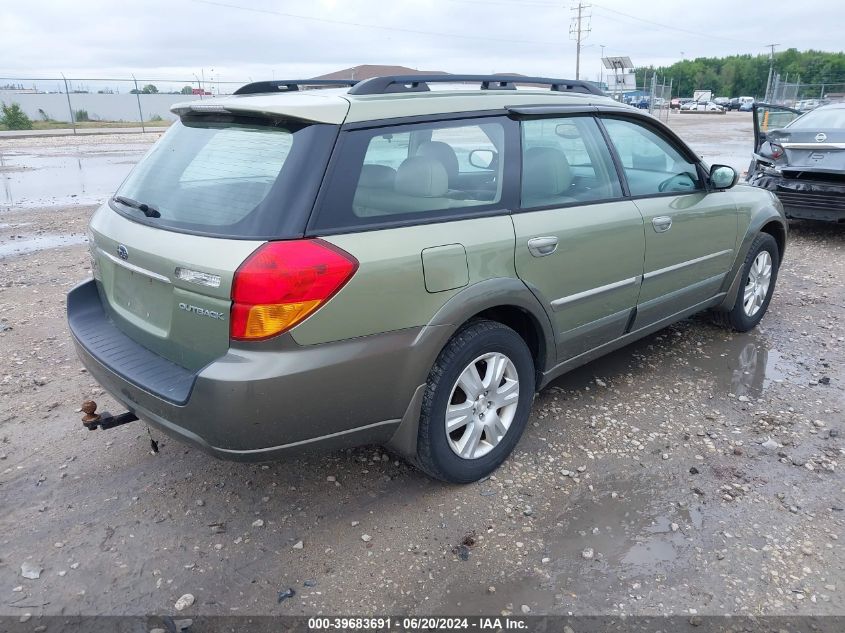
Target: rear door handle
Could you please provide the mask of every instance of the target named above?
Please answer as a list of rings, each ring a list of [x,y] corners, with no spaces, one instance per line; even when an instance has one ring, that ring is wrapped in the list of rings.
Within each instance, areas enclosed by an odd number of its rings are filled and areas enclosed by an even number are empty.
[[[657,216],[652,219],[652,224],[655,232],[660,233],[666,232],[670,229],[672,225],[672,221],[671,217],[665,216]]]
[[[551,255],[556,251],[558,244],[558,238],[553,236],[546,236],[533,238],[528,241],[528,249],[534,257],[541,257]]]

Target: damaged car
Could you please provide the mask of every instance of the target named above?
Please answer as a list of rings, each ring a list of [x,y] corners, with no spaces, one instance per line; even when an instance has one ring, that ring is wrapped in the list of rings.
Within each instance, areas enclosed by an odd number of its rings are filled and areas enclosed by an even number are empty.
[[[845,222],[845,102],[818,107],[806,113],[790,108],[765,104],[756,104],[753,110],[755,149],[748,173],[748,183],[772,191],[782,201],[787,218]]]

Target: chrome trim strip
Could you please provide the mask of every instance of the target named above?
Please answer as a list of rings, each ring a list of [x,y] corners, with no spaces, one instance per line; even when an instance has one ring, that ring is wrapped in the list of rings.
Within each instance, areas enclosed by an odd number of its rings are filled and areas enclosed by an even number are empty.
[[[650,279],[694,265],[708,260],[717,258],[727,254],[733,253],[733,249],[727,249],[719,252],[709,254],[704,256],[682,262],[660,269],[645,273],[642,277],[646,280]]]
[[[785,142],[780,145],[786,149],[819,150],[825,150],[836,149],[838,150],[845,149],[845,143],[839,142],[828,143],[822,142],[810,143],[792,142],[794,143]]]
[[[554,311],[564,306],[583,299],[601,294],[625,287],[638,284],[641,280],[641,276],[638,276],[594,288],[557,299],[550,303]]]
[[[140,267],[125,261],[97,247],[98,252],[107,258],[113,263],[129,270],[146,276],[164,283],[171,284],[171,280],[167,277]]]

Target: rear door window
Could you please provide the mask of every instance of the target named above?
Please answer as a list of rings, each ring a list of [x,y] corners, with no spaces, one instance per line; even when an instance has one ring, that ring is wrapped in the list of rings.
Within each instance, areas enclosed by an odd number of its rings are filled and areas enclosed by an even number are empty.
[[[523,208],[533,208],[547,206],[558,206],[618,198],[622,195],[621,185],[608,148],[593,117],[566,117],[522,121],[522,191],[521,204]]]
[[[390,224],[423,222],[502,209],[506,139],[506,120],[492,118],[420,124],[346,132],[343,136],[333,172],[324,188],[323,199],[312,222],[312,229],[322,231]]]

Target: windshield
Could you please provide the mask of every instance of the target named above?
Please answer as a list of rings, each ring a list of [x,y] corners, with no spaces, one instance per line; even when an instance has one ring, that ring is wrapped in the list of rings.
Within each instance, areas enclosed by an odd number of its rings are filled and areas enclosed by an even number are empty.
[[[791,129],[840,129],[845,128],[845,108],[821,108],[812,111],[800,117],[787,126]]]
[[[229,237],[254,238],[290,237],[279,233],[291,205],[285,204],[290,197],[300,199],[314,177],[302,179],[303,163],[313,173],[318,165],[307,159],[314,151],[315,128],[333,127],[281,121],[271,121],[228,116],[222,117],[197,116],[176,122],[129,175],[111,201],[112,208],[128,217],[159,227]]]

